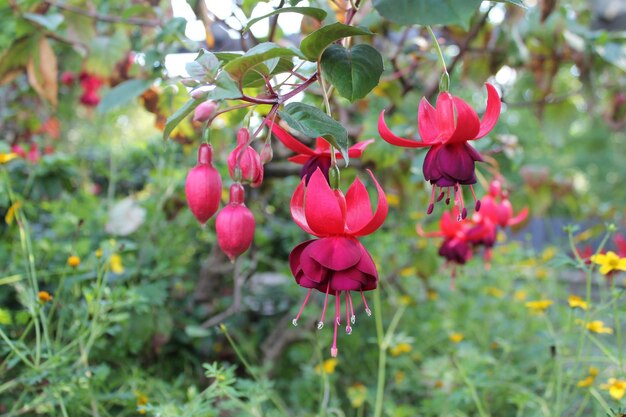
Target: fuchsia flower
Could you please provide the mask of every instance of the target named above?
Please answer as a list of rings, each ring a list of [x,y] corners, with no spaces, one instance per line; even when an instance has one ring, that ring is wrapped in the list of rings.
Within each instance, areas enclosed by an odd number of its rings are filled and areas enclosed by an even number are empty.
[[[212,166],[212,147],[208,144],[203,144],[199,146],[197,164],[188,174],[185,185],[186,198],[190,209],[196,218],[201,224],[205,224],[208,219],[213,216],[219,208],[221,198],[222,184],[220,173]]]
[[[454,207],[452,211],[447,211],[443,213],[440,219],[438,231],[425,233],[419,224],[415,229],[419,235],[425,237],[444,237],[439,249],[438,254],[451,263],[462,265],[472,258],[473,254],[470,237],[470,232],[472,229],[471,221],[464,219],[457,221],[459,212],[458,207]],[[472,235],[472,239],[479,239],[483,237],[483,233],[488,232],[485,230],[476,230]]]
[[[199,104],[194,111],[193,121],[201,122],[205,122],[209,120],[214,115],[217,108],[217,104],[213,101],[206,101]]]
[[[488,98],[486,111],[481,121],[473,109],[463,100],[446,92],[440,92],[435,108],[424,97],[420,102],[418,113],[418,130],[422,141],[410,140],[396,136],[388,127],[384,118],[384,110],[379,116],[378,129],[381,137],[392,145],[413,148],[430,147],[423,164],[423,175],[433,186],[428,212],[429,215],[434,209],[436,187],[439,187],[438,202],[444,197],[444,187],[447,191],[446,205],[450,203],[450,187],[454,191],[455,204],[460,210],[460,218],[464,218],[468,215],[463,200],[461,185],[468,185],[476,202],[475,210],[480,211],[480,200],[477,200],[472,185],[477,182],[475,174],[475,161],[482,162],[482,156],[467,142],[482,138],[492,130],[500,116],[501,102],[496,89],[490,84],[486,83]]]
[[[237,146],[230,154],[227,161],[230,174],[234,180],[250,183],[252,187],[259,187],[263,181],[264,169],[259,155],[256,150],[249,145],[249,133],[247,129],[241,128],[237,135]],[[238,167],[241,171],[241,178],[236,178],[235,171]]]
[[[288,158],[289,161],[303,165],[300,175],[301,178],[306,178],[307,182],[313,173],[319,168],[327,179],[329,170],[331,163],[331,156],[330,145],[326,140],[321,137],[317,137],[315,149],[311,149],[303,144],[284,130],[276,122],[272,126],[272,132],[285,146],[296,153],[298,155]],[[356,144],[352,146],[348,149],[348,154],[350,158],[360,158],[363,152],[369,144],[374,143],[373,138]],[[340,152],[337,150],[335,154],[338,160],[343,158]]]
[[[226,255],[234,262],[235,258],[245,252],[251,245],[254,238],[255,226],[255,222],[253,214],[246,206],[244,202],[245,193],[243,186],[239,183],[233,183],[230,188],[230,197],[229,204],[220,211],[216,219],[216,232],[219,246]]]
[[[350,291],[360,291],[367,314],[371,316],[363,292],[377,288],[378,273],[371,256],[363,245],[359,242],[358,237],[371,234],[382,225],[387,215],[388,207],[385,194],[371,172],[367,170],[377,188],[378,196],[376,211],[372,212],[369,195],[362,182],[356,178],[345,195],[339,190],[332,190],[319,167],[311,176],[307,184],[304,177],[294,193],[291,202],[291,214],[297,225],[306,232],[317,237],[297,245],[292,251],[289,257],[290,267],[297,283],[308,290],[306,297],[292,324],[296,325],[314,289],[326,294],[318,330],[323,327],[329,295],[335,295],[334,337],[330,356],[337,357],[337,330],[341,322],[341,294],[345,294],[346,333],[350,334],[356,318],[354,312]]]

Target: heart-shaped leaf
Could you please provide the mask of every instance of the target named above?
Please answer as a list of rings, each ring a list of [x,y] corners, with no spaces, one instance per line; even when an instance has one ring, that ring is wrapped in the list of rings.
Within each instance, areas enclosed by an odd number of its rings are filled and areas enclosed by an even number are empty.
[[[338,122],[317,108],[301,103],[291,103],[285,106],[283,110],[279,112],[279,116],[292,128],[312,138],[322,137],[341,152],[347,166],[349,161],[348,150],[348,137],[346,129]]]
[[[223,66],[224,70],[228,72],[235,81],[240,81],[249,69],[261,63],[275,58],[286,57],[302,56],[300,52],[295,48],[288,48],[282,47],[270,42],[264,42],[250,49],[243,55],[230,61]]]
[[[347,25],[340,23],[336,23],[322,27],[315,31],[303,39],[300,45],[300,49],[306,58],[311,61],[317,61],[324,50],[332,43],[340,39],[353,36],[362,35],[370,36],[374,34],[366,29]]]
[[[321,61],[321,65],[325,78],[332,83],[341,95],[351,101],[363,98],[375,87],[377,86],[381,75],[383,71],[383,61],[379,52],[374,48],[366,44],[360,44],[354,46],[349,50],[340,45],[332,45],[326,49],[322,55]]]

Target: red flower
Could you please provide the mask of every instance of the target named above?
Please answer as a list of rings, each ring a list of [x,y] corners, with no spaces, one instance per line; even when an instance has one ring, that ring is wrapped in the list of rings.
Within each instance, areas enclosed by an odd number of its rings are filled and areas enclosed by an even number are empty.
[[[480,212],[476,214],[475,222],[480,223],[486,219],[503,228],[516,225],[521,223],[528,217],[528,208],[526,207],[514,216],[514,210],[509,200],[507,191],[502,191],[499,180],[494,180],[490,185],[489,190],[489,194],[482,199]]]
[[[328,180],[328,173],[331,163],[331,153],[329,143],[321,137],[317,137],[315,149],[311,149],[303,144],[284,130],[275,122],[272,126],[272,132],[285,146],[298,154],[287,159],[290,161],[299,164],[303,164],[300,176],[308,181],[312,174],[319,168]],[[368,145],[375,141],[372,139],[355,144],[348,149],[348,154],[350,158],[360,158],[363,152]],[[335,154],[338,159],[342,159],[341,153],[337,150]]]
[[[309,290],[299,312],[293,322],[295,326],[314,288],[326,294],[322,315],[318,325],[319,330],[323,327],[325,314],[329,295],[335,295],[334,335],[331,350],[332,357],[337,357],[337,330],[341,320],[341,293],[345,294],[346,332],[350,335],[355,317],[350,291],[360,291],[368,315],[372,315],[362,293],[377,288],[378,273],[371,256],[357,238],[371,234],[382,225],[387,215],[388,207],[384,192],[370,171],[368,171],[378,191],[378,198],[376,210],[372,212],[369,195],[363,183],[357,177],[349,188],[345,196],[340,190],[331,189],[321,170],[317,169],[311,176],[307,186],[304,178],[296,189],[291,200],[291,213],[294,220],[299,227],[318,238],[301,243],[293,249],[289,257],[290,268],[298,284]]]
[[[251,245],[254,238],[255,226],[255,222],[253,214],[246,206],[244,202],[244,187],[239,183],[233,183],[230,188],[230,197],[229,204],[221,210],[216,219],[216,232],[219,246],[226,255],[234,262],[235,258],[245,252]]]
[[[384,119],[384,110],[379,116],[378,129],[382,138],[393,145],[413,148],[430,147],[423,165],[423,175],[433,186],[428,212],[430,214],[434,209],[436,187],[439,187],[438,202],[444,197],[443,188],[447,188],[448,197],[446,203],[450,203],[450,186],[455,192],[455,205],[459,207],[462,219],[466,217],[467,211],[464,206],[461,185],[469,185],[475,200],[475,196],[472,184],[476,183],[475,162],[482,161],[482,156],[467,142],[482,138],[493,129],[500,115],[501,105],[500,97],[494,87],[487,83],[488,98],[486,111],[481,121],[473,109],[463,100],[446,92],[439,93],[435,108],[424,98],[420,101],[418,112],[418,129],[421,141],[410,140],[396,136],[387,126]],[[476,211],[480,210],[480,202],[476,201]]]
[[[215,213],[219,208],[221,198],[222,186],[221,177],[219,173],[212,165],[212,148],[210,144],[203,144],[199,146],[198,154],[197,165],[189,171],[186,180],[185,187],[186,197],[190,210],[201,224],[205,224]]]
[[[424,237],[444,237],[439,249],[438,254],[444,258],[449,262],[461,265],[465,264],[473,255],[471,244],[473,240],[478,240],[484,237],[489,231],[488,229],[473,229],[470,220],[457,220],[459,215],[458,208],[455,207],[451,212],[447,211],[442,214],[439,224],[439,231],[426,233],[421,228],[418,224],[416,228],[417,233]]]
[[[624,236],[620,235],[615,235],[614,239],[613,239],[617,249],[617,254],[621,257],[626,257],[626,239]]]
[[[263,180],[264,170],[259,155],[256,150],[249,145],[249,133],[247,129],[241,128],[237,135],[237,146],[230,154],[227,161],[229,171],[232,178],[237,181],[243,181],[251,184],[252,187],[259,187]],[[238,167],[241,172],[241,178],[236,178],[235,171]]]

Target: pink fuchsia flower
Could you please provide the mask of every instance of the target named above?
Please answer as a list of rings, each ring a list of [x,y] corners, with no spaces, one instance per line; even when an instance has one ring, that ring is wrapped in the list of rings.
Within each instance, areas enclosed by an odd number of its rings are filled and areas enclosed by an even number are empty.
[[[357,177],[345,195],[339,190],[332,190],[321,170],[317,168],[307,183],[304,177],[294,193],[291,202],[291,214],[297,225],[306,232],[317,237],[297,245],[292,251],[289,257],[290,267],[297,283],[308,290],[306,297],[292,324],[296,325],[314,289],[326,294],[318,330],[323,327],[329,295],[335,296],[334,332],[331,356],[336,357],[338,353],[337,344],[337,331],[341,321],[341,294],[345,296],[346,333],[350,334],[356,319],[353,307],[351,291],[360,291],[367,314],[372,315],[365,299],[364,292],[377,288],[378,272],[371,256],[363,245],[359,242],[358,237],[371,234],[381,226],[385,220],[388,210],[387,200],[384,192],[370,171],[368,172],[376,187],[378,194],[376,210],[372,210],[368,193],[362,182]]]
[[[255,222],[253,214],[246,206],[244,202],[245,195],[243,186],[239,183],[233,183],[230,188],[230,197],[229,204],[221,210],[216,219],[216,232],[219,246],[226,255],[234,262],[235,258],[245,252],[251,245],[254,238],[255,226]]]
[[[285,146],[297,154],[297,155],[288,158],[289,161],[303,165],[300,174],[300,178],[306,178],[307,183],[313,173],[319,168],[327,179],[329,170],[331,163],[331,152],[329,143],[321,137],[317,137],[315,149],[311,149],[303,144],[274,122],[272,126],[272,132]],[[363,152],[369,144],[374,143],[373,138],[356,144],[352,146],[348,149],[348,154],[350,158],[360,158]],[[343,158],[340,152],[336,150],[335,154],[337,159]]]
[[[185,188],[187,202],[191,211],[199,222],[203,224],[216,213],[219,208],[222,190],[222,183],[220,174],[212,165],[212,147],[208,144],[203,144],[199,146],[198,154],[197,165],[189,171],[186,179]]]
[[[454,191],[455,205],[459,207],[461,219],[468,215],[463,200],[461,185],[468,185],[476,202],[475,211],[480,210],[480,201],[476,199],[472,185],[476,183],[475,162],[482,161],[481,155],[470,145],[469,141],[480,139],[489,133],[496,124],[500,114],[501,106],[500,98],[495,88],[486,82],[488,97],[486,111],[481,121],[473,109],[463,100],[446,92],[440,92],[435,108],[424,98],[420,101],[418,112],[418,130],[422,140],[418,141],[397,137],[388,127],[384,118],[384,110],[379,116],[378,129],[381,137],[392,145],[413,148],[429,147],[423,166],[424,177],[433,185],[428,213],[433,211],[435,201],[436,187],[439,187],[439,194],[436,200],[440,201],[444,196],[444,189],[448,189],[446,203],[450,203],[450,188]]]
[[[424,232],[419,224],[416,228],[417,233],[423,237],[442,237],[443,240],[439,249],[438,254],[444,258],[449,262],[455,264],[462,265],[472,258],[473,254],[472,246],[472,242],[483,238],[488,231],[487,229],[473,229],[471,221],[467,219],[458,220],[459,211],[455,206],[452,211],[447,211],[442,214],[439,224],[439,230],[434,232]]]
[[[213,101],[205,101],[198,105],[194,111],[193,121],[202,122],[206,122],[214,115],[217,108],[217,104]]]
[[[249,145],[249,133],[247,129],[241,128],[237,135],[237,146],[230,154],[227,161],[230,174],[235,181],[241,181],[250,183],[252,187],[259,187],[263,181],[264,169],[259,155],[256,150]],[[240,179],[236,173],[238,167],[240,171]]]

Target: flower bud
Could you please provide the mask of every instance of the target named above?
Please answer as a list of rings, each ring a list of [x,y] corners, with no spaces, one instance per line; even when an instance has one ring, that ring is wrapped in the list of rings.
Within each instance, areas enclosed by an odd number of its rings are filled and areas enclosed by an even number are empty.
[[[193,121],[200,122],[205,122],[209,120],[215,113],[217,106],[214,101],[206,101],[197,106],[194,113]]]
[[[185,186],[186,196],[189,208],[200,223],[204,224],[207,220],[213,216],[218,209],[220,204],[222,185],[220,174],[211,164],[212,154],[212,147],[208,144],[202,144],[198,151],[198,164],[188,173]]]
[[[255,149],[248,145],[249,137],[248,129],[243,128],[239,130],[237,137],[237,146],[230,154],[228,158],[228,166],[231,177],[235,180],[250,183],[252,187],[256,187],[260,186],[263,180],[263,166],[259,155]],[[237,168],[241,169],[241,176],[238,175]]]
[[[75,79],[74,75],[72,72],[66,71],[61,74],[60,79],[60,80],[63,85],[69,86],[73,84]]]
[[[260,154],[261,163],[264,165],[268,163],[272,160],[273,156],[273,150],[271,142],[271,140],[267,140],[264,144]]]
[[[234,262],[235,258],[245,252],[251,245],[254,237],[255,225],[254,217],[252,213],[244,204],[244,191],[243,186],[239,183],[234,183],[230,189],[230,197],[229,204],[221,210],[216,219],[216,231],[219,245],[223,252]]]

